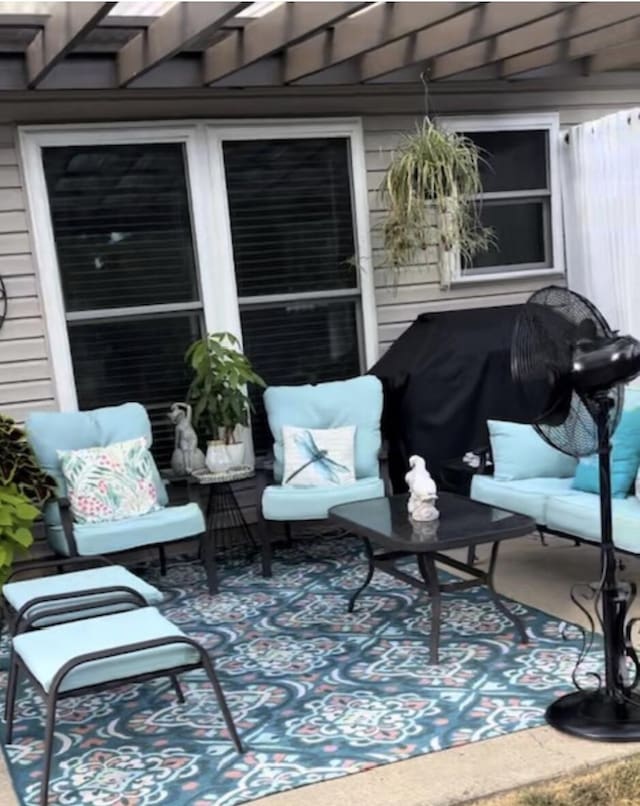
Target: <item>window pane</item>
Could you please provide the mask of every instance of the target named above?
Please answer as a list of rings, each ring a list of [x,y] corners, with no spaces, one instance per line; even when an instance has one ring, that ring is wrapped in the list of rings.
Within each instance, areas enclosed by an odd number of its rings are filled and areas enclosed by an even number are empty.
[[[227,142],[223,145],[236,277],[239,297],[314,291],[357,287],[357,274],[353,263],[355,254],[348,141],[342,138],[261,141]]]
[[[161,465],[168,465],[172,447],[172,429],[165,424],[166,416],[170,403],[184,400],[191,377],[184,359],[187,348],[201,334],[200,315],[195,312],[165,316],[146,316],[135,320],[127,319],[96,321],[89,323],[72,323],[69,327],[69,338],[78,399],[80,409],[90,409],[133,401],[147,406],[154,424],[154,454]]]
[[[496,247],[476,256],[471,264],[471,268],[481,268],[495,266],[506,266],[522,264],[537,264],[550,265],[550,255],[545,255],[545,220],[548,216],[548,200],[519,203],[513,201],[495,202],[484,202],[481,212],[482,224],[493,229],[497,242]]]
[[[544,130],[530,130],[526,131],[495,131],[466,133],[482,150],[486,162],[481,165],[481,179],[484,192],[510,191],[548,188],[547,167],[547,148],[548,132]]]
[[[66,312],[199,300],[183,149],[181,144],[146,144],[58,147],[43,148],[43,159]]]
[[[358,344],[357,305],[355,301],[331,302],[327,301],[245,310],[241,314],[244,350],[268,385],[295,385],[343,379],[359,375],[361,371]],[[271,450],[272,440],[262,404],[262,390],[253,389],[252,396],[256,411],[252,419],[255,449],[258,454]]]

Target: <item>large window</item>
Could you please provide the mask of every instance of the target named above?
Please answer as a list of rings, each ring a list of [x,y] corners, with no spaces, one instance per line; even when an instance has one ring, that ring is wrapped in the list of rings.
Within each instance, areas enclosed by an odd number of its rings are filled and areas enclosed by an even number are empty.
[[[230,330],[242,339],[244,349],[268,384],[295,384],[339,379],[359,374],[375,357],[375,312],[368,259],[366,220],[366,183],[358,123],[221,126],[205,122],[182,127],[26,127],[21,137],[58,399],[62,409],[88,409],[136,400],[148,407],[154,429],[155,452],[163,465],[168,463],[172,447],[172,430],[166,415],[170,402],[184,399],[189,379],[183,356],[189,344],[206,331]],[[255,394],[253,432],[256,452],[268,449],[271,441],[259,394]]]
[[[185,348],[201,332],[201,303],[194,253],[190,211],[182,144],[111,145],[44,148],[42,154],[78,404],[84,410],[135,400],[147,406],[154,428],[156,455],[166,462],[171,448],[171,433],[166,415],[168,401],[183,399],[187,380],[184,361]]]
[[[558,145],[558,116],[502,116],[451,121],[449,125],[464,133],[477,144],[483,157],[481,172],[483,192],[477,200],[480,222],[493,231],[494,244],[488,251],[477,254],[470,264],[459,266],[459,279],[481,280],[510,274],[551,273],[562,271],[563,265],[561,242],[559,185],[557,173],[556,152]]]
[[[348,139],[307,138],[301,139],[224,142],[223,148],[234,260],[244,346],[255,367],[269,385],[296,384],[339,379],[357,375],[362,370],[359,341],[360,298],[353,217],[352,189]],[[254,440],[257,451],[269,448],[270,436],[259,394],[255,396]]]

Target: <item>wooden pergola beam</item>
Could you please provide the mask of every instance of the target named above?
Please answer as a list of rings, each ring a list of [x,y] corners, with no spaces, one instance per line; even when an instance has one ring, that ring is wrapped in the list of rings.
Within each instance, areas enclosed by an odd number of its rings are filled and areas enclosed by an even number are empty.
[[[210,84],[256,62],[321,30],[365,7],[369,3],[349,2],[284,2],[262,17],[251,22],[240,31],[233,32],[222,41],[213,45],[204,52],[203,59],[204,84]]]
[[[525,23],[559,12],[566,4],[555,2],[519,2],[497,3],[493,2],[470,6],[469,10],[428,29],[416,32],[405,38],[364,55],[361,60],[360,75],[362,81],[370,81],[391,72],[433,59],[439,55],[517,27]]]
[[[25,55],[26,61],[28,88],[35,88],[53,68],[83,37],[103,19],[116,4],[112,2],[101,3],[95,2],[63,2],[52,4],[49,15],[42,29],[27,47]]]
[[[587,56],[590,56],[640,38],[640,16],[603,28],[582,35],[554,43],[545,47],[524,53],[507,59],[500,64],[498,72],[499,77],[505,78],[565,61],[570,61]]]
[[[117,55],[117,64],[118,86],[124,86],[171,57],[190,44],[201,35],[214,33],[244,8],[248,6],[250,2],[179,2],[149,25],[147,29],[133,38],[120,49]]]
[[[640,35],[637,35],[636,40],[632,42],[607,49],[589,58],[586,65],[586,70],[587,74],[603,72],[614,70],[632,69],[640,66]]]
[[[638,15],[640,4],[624,2],[582,2],[567,8],[565,3],[562,13],[525,25],[510,32],[438,57],[431,65],[431,76],[434,80],[444,78],[474,69],[583,34]]]
[[[468,9],[471,5],[467,2],[409,2],[390,3],[384,2],[373,6],[358,16],[342,20],[331,29],[287,49],[284,56],[284,82],[290,83],[337,65],[357,56],[385,45],[419,30],[424,29]]]

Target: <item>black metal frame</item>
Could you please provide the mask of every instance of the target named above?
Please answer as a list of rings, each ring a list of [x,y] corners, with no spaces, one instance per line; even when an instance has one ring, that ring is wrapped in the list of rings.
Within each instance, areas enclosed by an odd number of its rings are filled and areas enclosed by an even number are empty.
[[[429,592],[431,607],[430,654],[430,663],[439,664],[439,654],[441,619],[441,594],[476,587],[479,582],[484,583],[494,604],[514,625],[519,632],[522,644],[528,643],[528,637],[524,627],[518,616],[508,610],[499,597],[494,585],[494,573],[498,555],[500,541],[493,542],[489,566],[486,572],[470,564],[467,564],[436,551],[413,552],[400,550],[375,553],[369,537],[361,536],[368,562],[368,570],[364,583],[351,595],[348,605],[348,612],[353,612],[357,600],[371,582],[375,570],[380,570],[400,580],[421,591]],[[467,574],[473,578],[458,580],[450,583],[440,584],[436,567],[436,562]],[[396,564],[399,560],[415,556],[421,576],[421,580],[397,568]]]
[[[204,648],[193,639],[186,636],[172,636],[133,643],[77,656],[62,666],[55,675],[49,690],[45,690],[16,651],[11,646],[5,708],[6,729],[5,744],[12,744],[17,688],[21,671],[28,677],[45,702],[46,710],[44,746],[44,767],[40,798],[40,806],[47,806],[57,701],[61,699],[107,689],[131,682],[142,682],[160,677],[169,677],[180,703],[184,702],[184,696],[177,677],[182,672],[203,668],[213,688],[231,739],[238,753],[243,753],[244,749],[211,660]],[[98,684],[71,689],[61,692],[60,687],[68,674],[82,664],[121,656],[162,646],[170,646],[177,644],[186,644],[198,652],[199,662],[187,664],[137,675],[126,676]]]
[[[265,518],[262,508],[262,499],[265,488],[271,484],[276,483],[273,474],[273,457],[269,456],[256,463],[256,497],[257,529],[261,551],[262,576],[266,578],[272,577],[273,543],[279,539],[273,535],[272,524],[278,523],[283,525],[287,541],[291,542],[293,536],[292,529],[292,523],[318,524],[327,524],[330,519],[295,521],[271,521]],[[392,488],[388,466],[388,455],[387,446],[384,442],[378,454],[379,464],[379,474],[384,484],[384,495],[392,495]]]

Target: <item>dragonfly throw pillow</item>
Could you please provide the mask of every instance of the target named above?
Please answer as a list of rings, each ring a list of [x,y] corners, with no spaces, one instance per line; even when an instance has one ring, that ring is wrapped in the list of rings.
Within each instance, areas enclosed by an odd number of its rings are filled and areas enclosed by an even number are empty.
[[[312,429],[289,426],[283,426],[284,461],[283,484],[295,486],[329,486],[353,483],[355,479],[354,445],[356,426],[349,426],[326,429]]]
[[[151,511],[159,509],[157,491],[154,481],[154,461],[147,448],[145,439],[142,437],[104,447],[95,447],[72,451],[57,451],[67,486],[72,515],[76,523],[85,524],[120,520],[146,514]]]

